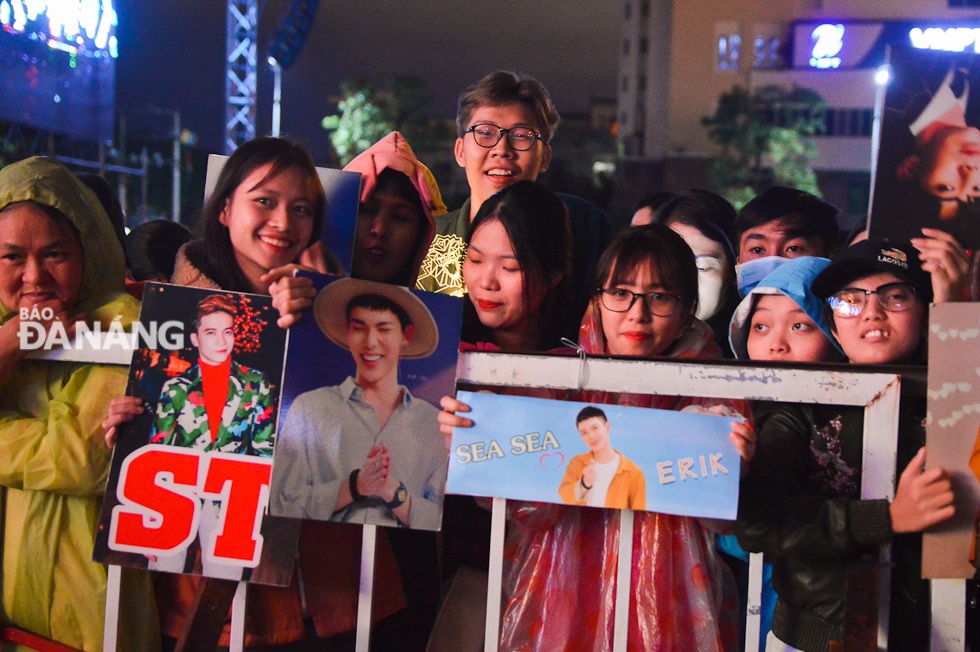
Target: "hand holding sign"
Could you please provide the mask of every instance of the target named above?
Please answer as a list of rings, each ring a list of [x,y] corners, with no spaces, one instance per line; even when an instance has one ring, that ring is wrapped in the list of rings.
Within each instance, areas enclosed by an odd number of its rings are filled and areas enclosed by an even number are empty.
[[[923,470],[927,451],[923,446],[901,474],[894,501],[890,506],[891,525],[894,533],[916,532],[921,531],[951,518],[955,514],[954,497],[948,476],[942,468],[934,468],[927,471]]]
[[[140,398],[131,396],[116,397],[111,400],[107,418],[102,422],[101,426],[105,432],[104,438],[108,449],[114,449],[116,441],[116,429],[123,424],[130,422],[145,411]]]
[[[299,320],[305,310],[311,306],[317,292],[310,277],[294,276],[295,271],[316,271],[296,264],[290,264],[271,271],[263,275],[260,280],[265,283],[269,283],[269,292],[272,298],[273,307],[279,311],[280,316],[277,323],[280,328],[289,328]]]
[[[919,250],[922,269],[931,274],[933,293],[933,304],[962,301],[965,295],[965,289],[969,267],[969,257],[964,249],[952,235],[937,229],[922,228],[922,232],[925,237],[912,238],[911,242],[914,247]]]
[[[741,458],[741,475],[745,474],[751,461],[754,456],[756,448],[757,436],[753,426],[748,421],[742,422],[736,421],[732,423],[732,430],[729,435],[730,439],[735,445]]]
[[[444,396],[440,401],[440,406],[444,409],[438,414],[438,419],[440,426],[440,432],[446,436],[446,440],[447,452],[451,452],[451,443],[454,427],[461,427],[466,428],[474,426],[472,420],[462,417],[456,415],[457,412],[469,412],[471,407],[449,396]]]

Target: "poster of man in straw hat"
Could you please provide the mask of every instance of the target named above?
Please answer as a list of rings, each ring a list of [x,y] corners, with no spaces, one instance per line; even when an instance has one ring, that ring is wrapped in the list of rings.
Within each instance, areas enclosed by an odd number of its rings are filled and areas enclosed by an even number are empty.
[[[270,492],[270,513],[280,516],[436,530],[440,527],[448,460],[445,439],[438,430],[438,398],[452,393],[458,352],[461,300],[363,280],[316,277],[314,282],[321,288],[310,311],[290,330],[284,376],[283,407]]]

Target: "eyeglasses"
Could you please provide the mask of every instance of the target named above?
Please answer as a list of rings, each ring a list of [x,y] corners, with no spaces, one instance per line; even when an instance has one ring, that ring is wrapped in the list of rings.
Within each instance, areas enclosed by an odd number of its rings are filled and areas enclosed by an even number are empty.
[[[681,297],[671,294],[659,291],[647,293],[636,293],[620,288],[604,288],[599,291],[601,304],[607,309],[614,312],[628,312],[632,307],[638,298],[642,298],[647,310],[655,316],[662,317],[670,316],[674,311]]]
[[[493,148],[506,133],[508,145],[515,150],[522,151],[529,150],[534,144],[536,140],[543,140],[542,134],[526,127],[514,127],[507,129],[501,128],[496,125],[488,123],[480,123],[467,128],[464,133],[473,133],[475,142],[480,146],[486,148]]]
[[[828,302],[835,316],[843,318],[850,318],[859,316],[867,305],[868,295],[874,294],[882,308],[889,312],[901,312],[910,309],[915,302],[916,294],[914,286],[903,283],[889,283],[880,286],[874,290],[866,290],[858,288],[846,288],[834,294],[828,298]]]

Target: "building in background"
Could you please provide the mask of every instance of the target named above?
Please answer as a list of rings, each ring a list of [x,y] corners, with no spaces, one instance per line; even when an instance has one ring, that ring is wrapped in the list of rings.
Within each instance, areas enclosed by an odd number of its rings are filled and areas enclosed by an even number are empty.
[[[825,134],[817,138],[820,153],[814,164],[825,196],[853,216],[866,211],[872,152],[872,134],[877,72],[884,61],[885,45],[892,44],[980,53],[980,0],[702,0],[693,3],[668,0],[623,0],[624,24],[618,96],[618,137],[629,182],[638,194],[707,185],[706,165],[714,150],[700,119],[713,113],[719,96],[737,84],[752,89],[771,85],[808,87],[820,93],[828,105]]]

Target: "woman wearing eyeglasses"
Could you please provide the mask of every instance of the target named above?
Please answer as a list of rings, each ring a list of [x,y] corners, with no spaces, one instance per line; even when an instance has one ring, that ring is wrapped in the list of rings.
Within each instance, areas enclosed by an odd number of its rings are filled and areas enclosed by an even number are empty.
[[[925,459],[924,399],[909,399],[902,402],[899,413],[898,468],[903,469],[893,501],[861,499],[863,409],[775,404],[755,406],[759,439],[753,463],[741,485],[737,538],[745,550],[770,554],[773,560],[773,583],[778,595],[770,638],[772,649],[823,650],[844,638],[845,580],[849,568],[877,546],[891,541],[893,561],[888,649],[927,649],[929,630],[929,583],[920,578],[921,531],[952,517],[954,497],[949,480],[942,469],[922,470]],[[938,272],[927,273],[915,248],[883,242],[862,241],[844,250],[813,280],[813,294],[827,301],[833,316],[833,331],[851,364],[914,364],[924,361],[928,307]],[[876,608],[851,602],[848,609]]]
[[[506,606],[501,631],[501,650],[545,650],[570,649],[598,652],[612,648],[614,610],[609,608],[615,591],[619,510],[549,504],[509,503],[509,516],[513,525],[506,549]],[[709,328],[694,317],[698,302],[697,271],[694,254],[679,234],[660,224],[631,228],[617,236],[601,257],[591,289],[591,299],[579,333],[579,345],[589,354],[607,354],[638,358],[716,359],[721,355]],[[718,524],[707,520],[646,512],[636,513],[629,635],[629,649],[665,651],[719,651],[735,649],[738,633],[734,579],[715,551],[712,531]],[[706,399],[588,391],[566,397],[584,402],[699,411],[715,406],[730,416],[747,411],[743,403]],[[471,423],[446,411],[439,417],[444,426],[465,426]],[[750,457],[752,435],[748,432],[737,442],[744,457]],[[683,437],[682,433],[653,433],[649,436]]]

